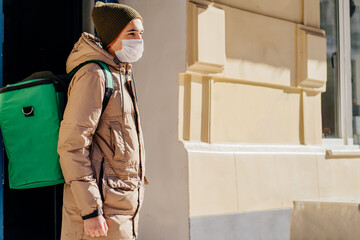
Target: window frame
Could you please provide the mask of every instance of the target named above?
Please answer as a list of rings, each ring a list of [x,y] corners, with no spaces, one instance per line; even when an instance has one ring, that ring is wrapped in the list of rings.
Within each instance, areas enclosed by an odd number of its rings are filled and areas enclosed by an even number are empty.
[[[341,1],[337,0],[338,8],[339,30],[339,69],[340,103],[340,107],[339,122],[340,126],[339,130],[340,138],[344,139],[344,144],[349,145],[353,145],[353,126],[352,97],[351,69],[351,42],[350,19],[350,6],[349,1]]]
[[[338,135],[340,136],[337,138],[323,138],[322,142],[325,145],[353,145],[353,135],[352,94],[351,71],[351,42],[350,19],[350,5],[349,1],[336,0],[337,12],[338,27],[337,31],[339,44],[338,47],[339,81],[339,92],[337,101],[339,102],[339,108],[337,114],[336,112]]]

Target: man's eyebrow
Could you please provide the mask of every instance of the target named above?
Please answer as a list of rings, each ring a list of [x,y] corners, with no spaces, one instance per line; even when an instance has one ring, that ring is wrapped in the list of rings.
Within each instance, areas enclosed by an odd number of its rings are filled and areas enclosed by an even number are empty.
[[[143,31],[143,29],[130,29],[132,30],[128,30],[127,32],[138,31]]]

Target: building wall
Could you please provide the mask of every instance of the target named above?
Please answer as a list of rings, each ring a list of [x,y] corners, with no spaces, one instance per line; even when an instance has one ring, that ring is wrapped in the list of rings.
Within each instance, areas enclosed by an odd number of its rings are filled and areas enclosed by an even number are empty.
[[[185,71],[186,63],[186,2],[182,0],[153,0],[149,1],[139,0],[118,1],[133,7],[143,16],[144,34],[144,53],[142,58],[134,65],[136,82],[139,101],[146,153],[146,175],[150,183],[146,188],[144,204],[140,214],[139,229],[139,240],[170,240],[184,240],[189,239],[188,190],[187,153],[182,143],[178,139],[178,74]]]
[[[289,239],[290,212],[294,200],[335,196],[358,197],[358,159],[340,158],[333,159],[326,155],[327,146],[322,144],[321,116],[321,93],[326,91],[326,45],[325,32],[320,29],[320,0],[273,0],[240,1],[232,0],[155,1],[128,0],[119,2],[131,5],[143,15],[145,30],[145,55],[135,66],[142,120],[147,152],[147,175],[150,181],[140,219],[140,239],[278,239]]]
[[[358,159],[343,158],[333,159],[326,155],[327,146],[322,144],[321,115],[321,93],[326,91],[326,43],[325,32],[320,29],[320,2],[304,0],[272,1],[245,1],[223,0],[205,1],[188,1],[187,24],[187,71],[179,75],[179,139],[183,140],[188,153],[189,169],[189,210],[191,239],[230,239],[281,239],[289,239],[289,216],[294,200],[328,197],[355,197],[359,195],[357,188],[360,182],[357,176]]]

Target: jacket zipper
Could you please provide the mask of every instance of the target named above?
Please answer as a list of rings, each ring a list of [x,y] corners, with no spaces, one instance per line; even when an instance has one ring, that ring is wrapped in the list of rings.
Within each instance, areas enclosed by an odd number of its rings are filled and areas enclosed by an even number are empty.
[[[138,100],[136,86],[134,75],[134,71],[132,69],[131,73],[132,75],[132,81],[134,86],[134,90],[135,94],[134,92],[136,101],[138,104]]]
[[[122,106],[122,114],[123,120],[125,116],[124,115],[124,94],[123,90],[122,75],[121,70],[121,66],[119,63],[119,68],[120,82],[121,90]]]
[[[103,188],[102,189],[103,185],[103,181],[101,180],[103,180],[104,166],[103,168],[104,164],[104,157],[103,157],[101,162],[101,166],[99,174],[99,182],[98,184],[99,190],[101,197],[103,203],[104,203]]]
[[[54,84],[54,80],[50,79],[41,79],[43,80],[34,81],[27,83],[22,84],[14,86],[7,86],[0,89],[0,93],[11,91],[18,90],[35,86],[47,84]]]

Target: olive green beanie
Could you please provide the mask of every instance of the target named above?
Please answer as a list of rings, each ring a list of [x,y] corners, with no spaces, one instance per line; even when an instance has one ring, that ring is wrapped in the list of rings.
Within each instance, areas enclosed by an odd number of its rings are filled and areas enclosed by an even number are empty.
[[[92,18],[97,32],[99,37],[102,42],[104,47],[106,47],[116,39],[116,38],[127,25],[130,22],[134,19],[138,18],[142,19],[139,13],[135,10],[127,5],[115,3],[105,3],[98,1],[93,8],[92,13]]]

